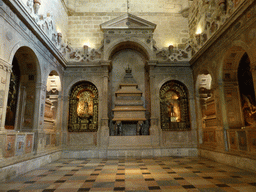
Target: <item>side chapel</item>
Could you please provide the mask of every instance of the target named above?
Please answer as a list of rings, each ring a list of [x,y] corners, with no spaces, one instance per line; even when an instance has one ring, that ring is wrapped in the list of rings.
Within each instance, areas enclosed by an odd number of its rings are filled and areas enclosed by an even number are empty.
[[[250,170],[256,171],[256,123],[256,101],[255,97],[256,75],[256,0],[166,0],[132,1],[122,0],[118,1],[60,0],[0,0],[0,169],[0,180],[14,177],[60,158],[107,158],[132,157],[193,156],[201,156],[223,163]]]

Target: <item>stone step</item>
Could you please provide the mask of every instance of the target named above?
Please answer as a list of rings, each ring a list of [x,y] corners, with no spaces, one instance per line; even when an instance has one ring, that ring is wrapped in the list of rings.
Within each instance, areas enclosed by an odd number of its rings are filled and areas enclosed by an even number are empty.
[[[152,148],[151,141],[151,137],[149,136],[110,136],[109,139],[109,147],[107,148],[111,149],[130,148]]]

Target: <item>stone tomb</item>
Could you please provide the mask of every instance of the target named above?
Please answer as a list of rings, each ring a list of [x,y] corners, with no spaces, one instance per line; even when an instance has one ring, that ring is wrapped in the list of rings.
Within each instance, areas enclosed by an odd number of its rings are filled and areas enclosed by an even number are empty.
[[[138,89],[138,85],[133,77],[132,72],[132,71],[129,67],[126,69],[126,73],[123,80],[120,85],[120,89],[115,92],[116,101],[115,99],[115,106],[113,110],[114,116],[113,120],[111,121],[115,122],[115,135],[123,136],[132,135],[141,135],[142,133],[141,131],[143,127],[144,121],[146,121],[146,117],[145,114],[146,110],[143,106],[142,96],[142,92]]]

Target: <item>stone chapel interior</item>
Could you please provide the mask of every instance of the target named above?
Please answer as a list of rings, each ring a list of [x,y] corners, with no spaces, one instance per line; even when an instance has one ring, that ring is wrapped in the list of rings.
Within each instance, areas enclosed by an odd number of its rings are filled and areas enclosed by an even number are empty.
[[[256,1],[250,0],[92,0],[0,0],[0,168],[0,180],[16,176],[61,158],[97,158],[187,156],[200,156],[244,169],[256,171],[256,100],[255,96],[256,74]]]

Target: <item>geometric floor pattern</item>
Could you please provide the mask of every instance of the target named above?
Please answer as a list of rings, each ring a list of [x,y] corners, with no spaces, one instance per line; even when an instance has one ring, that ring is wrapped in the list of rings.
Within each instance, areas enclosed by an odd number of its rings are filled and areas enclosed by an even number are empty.
[[[153,192],[162,191],[185,192],[189,191],[210,192],[231,192],[235,191],[248,192],[246,191],[256,192],[256,173],[250,172],[214,162],[210,160],[196,157],[162,157],[158,158],[137,158],[115,159],[61,159],[9,181],[0,183],[0,191],[11,192],[65,192],[106,191],[133,191],[142,192],[155,191]]]

